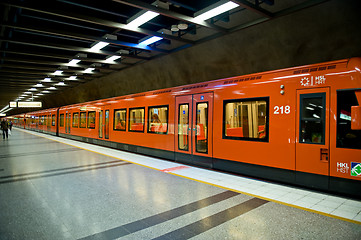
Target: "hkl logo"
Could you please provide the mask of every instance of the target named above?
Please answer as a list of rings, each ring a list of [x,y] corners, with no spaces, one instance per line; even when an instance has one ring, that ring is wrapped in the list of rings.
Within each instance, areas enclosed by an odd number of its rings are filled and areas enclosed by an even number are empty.
[[[337,172],[346,173],[348,173],[349,168],[347,163],[343,163],[337,162]]]
[[[303,77],[300,82],[302,86],[312,86],[316,85],[325,84],[326,80],[325,76],[321,75],[323,76],[319,76],[315,77],[313,76],[307,77]]]

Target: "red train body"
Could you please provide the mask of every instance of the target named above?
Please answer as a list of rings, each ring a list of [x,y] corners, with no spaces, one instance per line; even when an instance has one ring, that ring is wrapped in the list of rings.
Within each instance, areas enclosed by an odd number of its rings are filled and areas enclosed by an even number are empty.
[[[15,124],[29,129],[120,149],[164,158],[190,164],[306,186],[314,188],[361,196],[361,71],[361,57],[343,60],[254,74],[166,89],[65,106],[57,109],[48,109],[16,116]]]

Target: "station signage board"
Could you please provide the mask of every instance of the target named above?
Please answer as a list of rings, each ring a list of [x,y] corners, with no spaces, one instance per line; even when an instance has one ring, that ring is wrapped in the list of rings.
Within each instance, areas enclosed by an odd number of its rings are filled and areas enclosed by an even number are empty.
[[[20,102],[10,102],[9,107],[14,108],[41,108],[42,106],[42,102],[35,101],[31,102],[22,102],[18,101]]]
[[[9,105],[10,108],[17,108],[17,102],[10,102]]]

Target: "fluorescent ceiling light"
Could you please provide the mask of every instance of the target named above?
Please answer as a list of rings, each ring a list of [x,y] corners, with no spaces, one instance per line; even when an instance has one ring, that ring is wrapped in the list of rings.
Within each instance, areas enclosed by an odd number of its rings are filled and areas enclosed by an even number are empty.
[[[73,59],[67,64],[73,66],[74,66],[80,62],[82,60],[77,59]]]
[[[35,95],[40,96],[45,95],[42,93],[39,93]]]
[[[40,93],[50,93],[50,91],[45,90]]]
[[[71,76],[67,79],[70,80],[77,80],[77,76]]]
[[[31,94],[33,93],[26,91],[28,92],[24,92],[24,94]]]
[[[54,87],[50,87],[46,89],[50,90],[56,90],[56,88]]]
[[[35,88],[30,88],[29,91],[37,91],[37,89]]]
[[[62,86],[65,86],[65,83],[64,82],[60,82],[54,85]]]
[[[94,68],[88,68],[82,72],[87,73],[94,73],[92,71],[96,69]]]
[[[155,36],[152,37],[147,39],[139,43],[138,45],[142,46],[146,46],[156,42],[162,40],[163,38]]]
[[[44,85],[40,83],[37,84],[33,86],[35,87],[44,87]]]
[[[51,82],[51,78],[44,78],[45,79],[41,81],[43,82]]]
[[[228,2],[223,4],[202,14],[194,18],[194,21],[204,21],[220,14],[230,10],[239,6],[239,5],[231,1]]]
[[[52,74],[56,75],[60,75],[64,72],[61,70],[57,70]]]
[[[148,11],[133,20],[126,25],[127,27],[132,28],[137,28],[145,23],[149,21],[155,17],[159,15],[159,13],[157,13],[150,11]]]
[[[112,56],[106,59],[104,62],[111,63],[120,58],[122,57],[118,55],[113,55],[115,56]]]
[[[93,46],[89,49],[89,51],[94,52],[96,52],[108,45],[110,44],[106,42],[99,42]]]

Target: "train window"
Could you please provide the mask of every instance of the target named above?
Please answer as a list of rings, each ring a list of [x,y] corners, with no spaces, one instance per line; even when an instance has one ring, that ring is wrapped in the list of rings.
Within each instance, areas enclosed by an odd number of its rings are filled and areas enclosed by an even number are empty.
[[[52,115],[52,126],[55,126],[55,115]]]
[[[187,104],[181,104],[179,107],[179,115],[178,124],[179,122],[178,129],[178,147],[181,151],[182,150],[188,151],[189,147],[188,139],[189,119],[189,105]]]
[[[325,130],[325,93],[315,93],[313,94],[302,94],[300,97],[301,102],[300,107],[300,143],[324,144],[325,138],[324,140]]]
[[[129,128],[128,126],[129,131],[142,132],[144,132],[144,117],[145,109],[143,108],[132,108],[134,109],[129,109]]]
[[[79,113],[73,113],[73,117],[72,126],[74,128],[78,128],[79,126]]]
[[[92,129],[96,129],[95,128],[96,112],[94,111],[90,111],[92,112],[88,112],[88,123],[87,127]]]
[[[114,110],[114,124],[113,128],[114,130],[125,131],[126,129],[126,117],[127,113],[126,109],[118,109]]]
[[[105,139],[109,139],[109,118],[110,112],[109,110],[105,110],[105,120],[104,131]]]
[[[163,134],[167,134],[168,130],[168,106],[156,106],[154,107],[149,107],[148,110],[148,132],[151,133]]]
[[[51,115],[46,116],[48,117],[47,122],[47,126],[50,127],[51,125]]]
[[[103,126],[104,128],[103,123],[103,110],[101,110],[99,114],[99,138],[103,138]]]
[[[228,100],[224,102],[224,121],[223,134],[224,138],[229,139],[251,140],[260,141],[268,141],[268,126],[269,98],[257,98],[255,99],[250,99]]]
[[[60,122],[60,127],[64,127],[64,114],[60,114],[60,120],[59,118]]]
[[[205,153],[209,152],[208,151],[208,104],[207,102],[205,103],[197,103],[196,108],[196,133],[195,137],[196,145],[196,152]]]
[[[80,112],[80,128],[86,128],[86,112]]]
[[[338,91],[337,94],[337,147],[342,148],[361,149],[361,130],[351,130],[351,106],[356,106],[361,105],[361,103],[358,103],[355,93],[355,91]]]

